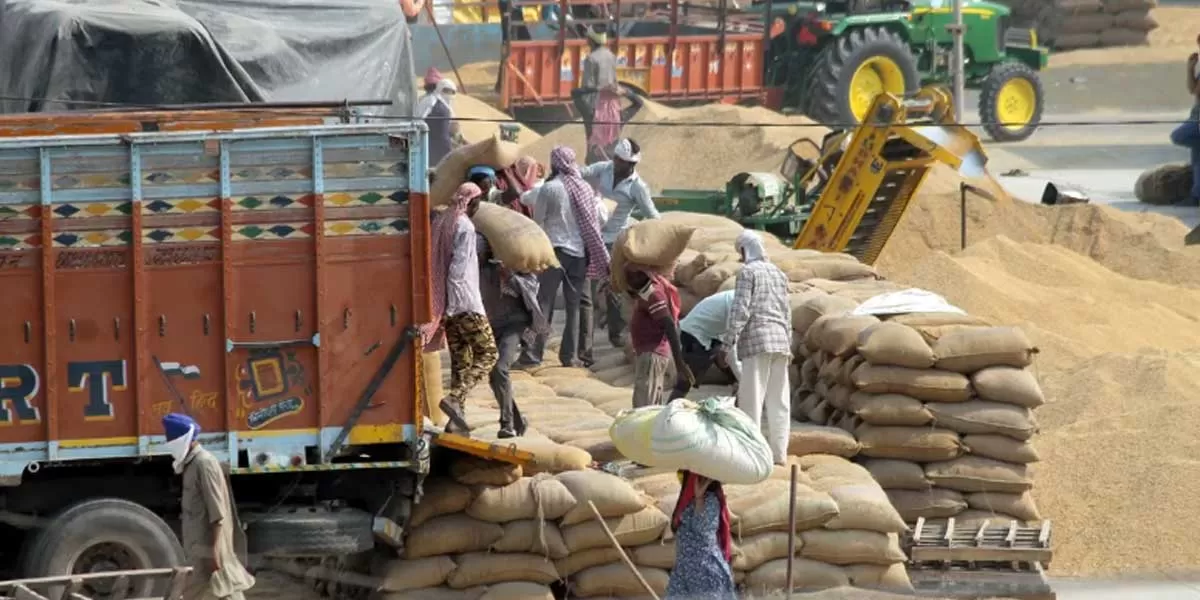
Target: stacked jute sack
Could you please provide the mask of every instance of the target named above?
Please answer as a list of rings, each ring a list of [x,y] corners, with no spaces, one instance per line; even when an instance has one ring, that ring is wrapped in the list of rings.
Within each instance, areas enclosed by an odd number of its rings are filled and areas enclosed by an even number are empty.
[[[1150,11],[1156,6],[1156,0],[1006,0],[1005,3],[1013,9],[1013,26],[1032,28],[1036,30],[1039,44],[1059,50],[1066,50],[1092,47],[1144,45],[1148,43],[1148,33],[1159,26]]]
[[[797,357],[801,357],[800,380],[795,386],[793,416],[815,423],[835,426],[853,433],[860,445],[859,460],[886,490],[904,519],[955,517],[959,522],[977,522],[983,519],[1041,520],[1030,493],[1033,484],[1027,465],[1039,459],[1030,441],[1037,429],[1032,410],[1046,401],[1029,368],[1036,350],[1020,328],[996,327],[969,315],[950,313],[913,313],[878,317],[849,315],[854,303],[830,298],[815,298],[796,309],[805,315],[793,322],[808,326],[798,329]]]
[[[905,530],[905,523],[890,504],[885,493],[866,470],[842,457],[825,454],[811,454],[788,459],[800,467],[796,493],[794,584],[796,589],[821,589],[846,586],[910,592],[911,588],[897,534]],[[724,485],[732,519],[735,580],[749,596],[765,595],[785,589],[788,551],[789,469],[777,466],[770,479],[757,485]],[[655,499],[663,514],[673,514],[680,487],[676,474],[650,471],[632,475],[634,485]],[[631,559],[642,568],[670,570],[674,559],[674,541],[668,540],[661,545],[648,545],[635,549]]]
[[[637,581],[623,564],[591,509],[593,503],[621,544],[630,546],[657,545],[667,527],[667,518],[647,497],[619,478],[593,469],[522,477],[518,468],[468,458],[452,465],[448,475],[429,478],[424,485],[424,494],[412,512],[403,556],[376,564],[375,572],[380,578],[379,600],[437,599],[550,600],[555,597],[549,585],[563,580],[574,597],[638,596],[644,594]],[[666,573],[643,568],[643,573],[660,595],[666,589]]]

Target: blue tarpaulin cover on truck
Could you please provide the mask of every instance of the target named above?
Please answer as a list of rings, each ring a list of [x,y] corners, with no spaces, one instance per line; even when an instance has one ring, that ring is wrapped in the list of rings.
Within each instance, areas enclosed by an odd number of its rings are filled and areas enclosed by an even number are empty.
[[[407,24],[397,0],[0,0],[0,113],[98,109],[84,101],[143,105],[248,102],[278,102],[392,99],[394,106],[373,111],[409,115],[415,94],[411,40]]]

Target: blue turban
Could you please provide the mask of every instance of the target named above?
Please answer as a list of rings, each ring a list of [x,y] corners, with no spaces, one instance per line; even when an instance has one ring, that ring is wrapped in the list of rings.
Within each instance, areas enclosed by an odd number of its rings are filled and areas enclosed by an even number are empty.
[[[194,428],[194,437],[199,434],[201,430],[197,422],[189,416],[178,413],[170,413],[164,417],[162,421],[165,432],[166,440],[171,441],[179,438],[187,434]]]
[[[484,165],[475,165],[477,166],[470,167],[467,172],[467,178],[470,179],[478,175],[484,175],[495,180],[496,176],[496,171],[491,167]]]

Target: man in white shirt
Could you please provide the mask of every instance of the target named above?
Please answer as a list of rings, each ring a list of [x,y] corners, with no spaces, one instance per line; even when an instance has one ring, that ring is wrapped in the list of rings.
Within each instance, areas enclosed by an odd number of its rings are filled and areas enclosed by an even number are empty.
[[[735,291],[729,290],[708,297],[699,302],[680,322],[681,342],[685,362],[697,381],[715,362],[718,367],[736,379],[740,378],[741,366],[736,354],[736,348],[726,348],[720,340],[728,328]],[[678,377],[670,399],[684,398],[693,386],[685,377]]]
[[[631,214],[636,209],[643,218],[657,219],[660,215],[654,205],[649,187],[636,171],[636,166],[641,159],[640,146],[631,139],[623,138],[614,146],[614,160],[591,164],[581,169],[582,176],[604,196],[616,201],[616,206],[602,228],[603,239],[610,252],[617,237],[629,224]],[[623,347],[626,327],[621,310],[623,299],[610,291],[607,297],[607,325],[610,342],[617,347]]]

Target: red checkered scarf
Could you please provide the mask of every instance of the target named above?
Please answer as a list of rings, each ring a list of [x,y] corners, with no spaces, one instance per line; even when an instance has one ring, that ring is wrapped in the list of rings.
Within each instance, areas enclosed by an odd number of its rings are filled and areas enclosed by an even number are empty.
[[[439,351],[444,345],[443,320],[447,298],[446,280],[454,250],[454,238],[457,231],[459,217],[465,215],[468,206],[471,201],[482,194],[482,190],[474,183],[463,183],[456,191],[448,207],[433,217],[431,228],[431,240],[432,258],[431,262],[432,298],[432,321],[421,326],[422,338],[426,351]]]
[[[595,204],[595,191],[582,177],[575,161],[576,157],[574,150],[565,146],[557,146],[551,153],[551,165],[556,172],[558,180],[562,182],[570,198],[575,219],[583,241],[588,262],[587,271],[587,279],[604,281],[609,277],[610,257],[601,235],[601,230]]]

